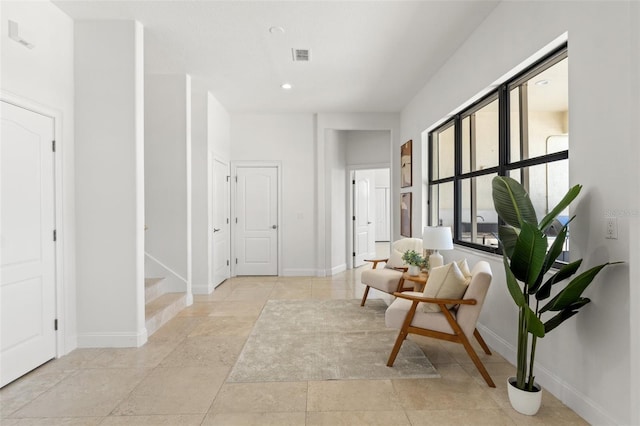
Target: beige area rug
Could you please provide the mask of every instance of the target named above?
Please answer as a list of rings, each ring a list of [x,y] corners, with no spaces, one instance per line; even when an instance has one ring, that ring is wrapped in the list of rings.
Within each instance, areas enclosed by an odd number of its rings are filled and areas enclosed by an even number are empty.
[[[382,300],[368,300],[365,307],[359,307],[360,300],[272,300],[267,302],[227,381],[232,382],[262,382],[363,379],[433,378],[440,376],[419,347],[412,341],[406,339],[392,368],[385,365],[399,331],[385,328],[384,315],[387,306]]]

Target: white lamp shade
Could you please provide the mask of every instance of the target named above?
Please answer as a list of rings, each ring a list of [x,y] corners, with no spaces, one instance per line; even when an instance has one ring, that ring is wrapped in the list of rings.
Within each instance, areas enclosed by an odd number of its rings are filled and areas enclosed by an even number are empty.
[[[450,227],[425,227],[423,233],[423,248],[431,250],[449,250],[453,249],[452,235]]]

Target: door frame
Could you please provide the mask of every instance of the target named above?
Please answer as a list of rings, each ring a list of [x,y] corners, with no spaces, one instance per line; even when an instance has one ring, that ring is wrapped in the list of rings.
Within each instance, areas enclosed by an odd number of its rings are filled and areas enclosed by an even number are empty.
[[[229,214],[229,256],[233,258],[232,249],[233,245],[232,236],[232,210],[231,206],[232,198],[232,191],[231,178],[232,174],[230,161],[210,151],[208,153],[208,181],[207,185],[208,207],[208,225],[207,229],[208,237],[207,253],[208,271],[208,293],[215,291],[216,286],[213,281],[213,264],[212,260],[213,248],[213,230],[214,226],[213,221],[213,190],[214,164],[216,161],[227,165],[229,174],[229,190],[228,194],[229,198],[228,202]],[[233,276],[232,271],[233,262],[229,258],[230,266],[230,277]]]
[[[282,271],[282,229],[283,225],[282,216],[282,161],[230,161],[232,184],[230,190],[231,202],[230,206],[231,214],[231,233],[230,237],[232,262],[231,260],[231,277],[237,276],[236,265],[237,254],[236,251],[236,241],[237,233],[236,229],[237,221],[237,208],[236,204],[237,200],[237,184],[238,168],[260,168],[269,167],[276,168],[277,178],[277,207],[278,211],[277,216],[278,220],[277,235],[277,276],[280,276]]]
[[[66,315],[67,306],[65,302],[70,291],[65,284],[65,252],[66,234],[64,226],[65,215],[63,193],[63,167],[64,145],[62,126],[62,111],[38,103],[0,89],[0,100],[26,110],[51,118],[54,123],[53,135],[55,141],[55,150],[53,171],[54,175],[54,221],[56,232],[56,244],[54,244],[55,266],[54,276],[55,296],[54,312],[59,325],[55,333],[55,347],[56,358],[60,357],[76,347],[75,341],[66,345],[68,323]],[[66,346],[74,346],[69,348]]]
[[[391,170],[391,166],[387,163],[370,163],[372,164],[356,165],[351,165],[347,166],[347,177],[346,182],[347,188],[346,192],[347,196],[347,214],[345,219],[347,223],[346,225],[347,233],[350,237],[347,240],[345,257],[346,255],[346,269],[353,269],[354,261],[352,254],[354,249],[353,244],[353,236],[354,230],[352,217],[354,216],[355,212],[353,202],[354,192],[352,182],[355,170],[364,170],[387,169]],[[390,204],[389,219],[392,224],[393,210]]]

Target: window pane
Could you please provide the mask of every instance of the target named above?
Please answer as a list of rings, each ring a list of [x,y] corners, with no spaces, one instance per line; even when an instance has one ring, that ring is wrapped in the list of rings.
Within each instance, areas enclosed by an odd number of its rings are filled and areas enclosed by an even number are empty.
[[[510,171],[510,176],[521,183],[527,190],[539,220],[543,218],[549,211],[555,207],[564,196],[569,189],[568,160],[563,160]],[[564,220],[568,219],[568,210],[564,210],[561,214]]]
[[[432,156],[434,160],[433,165],[433,179],[437,180],[443,178],[454,176],[454,152],[455,148],[454,137],[454,126],[452,125],[447,128],[439,132],[435,132],[434,135],[432,149],[433,149]]]
[[[461,133],[462,137],[462,150],[461,154],[462,160],[462,173],[467,173],[473,170],[472,168],[475,163],[473,160],[472,147],[471,124],[471,117],[466,117],[462,119],[461,125],[462,131]]]
[[[430,225],[435,226],[450,226],[453,230],[454,214],[454,186],[453,181],[441,184],[431,186],[431,221]]]
[[[511,140],[511,162],[563,151],[568,149],[568,58],[561,61],[532,77],[510,92]]]
[[[522,183],[527,190],[537,215],[539,221],[560,202],[569,189],[568,160],[562,160],[511,171],[510,176]],[[558,215],[557,221],[552,224],[556,230],[567,224],[570,217],[569,209],[567,208]],[[563,262],[568,262],[568,237],[563,252],[559,260]],[[555,237],[556,231],[552,230],[548,232],[548,243],[550,247],[553,242]]]
[[[510,91],[510,124],[510,162],[516,162],[521,160],[520,131],[520,116],[519,112],[520,106],[519,104],[520,100],[520,88],[517,87]]]
[[[462,200],[461,213],[461,231],[460,236],[462,241],[466,241],[493,247],[497,247],[498,217],[493,205],[492,190],[492,180],[497,174],[491,174],[468,179],[461,180],[461,196]]]
[[[498,99],[495,100],[462,119],[462,173],[467,173],[472,171],[481,170],[497,166],[499,161],[499,129]]]

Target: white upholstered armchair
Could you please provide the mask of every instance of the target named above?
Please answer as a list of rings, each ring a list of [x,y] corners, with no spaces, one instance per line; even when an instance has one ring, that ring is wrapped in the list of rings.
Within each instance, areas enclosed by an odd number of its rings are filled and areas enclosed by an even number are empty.
[[[415,292],[396,293],[397,298],[388,308],[385,315],[386,327],[400,329],[399,334],[388,361],[387,366],[392,366],[403,342],[408,334],[412,333],[443,340],[459,343],[463,345],[467,353],[486,382],[491,387],[495,387],[494,383],[470,342],[474,336],[486,354],[492,354],[476,328],[476,324],[492,279],[492,273],[487,261],[479,261],[471,271],[471,278],[464,295],[458,299],[426,298],[423,293]],[[426,302],[430,304],[429,308],[425,307]]]
[[[389,259],[383,259],[367,260],[373,263],[373,269],[362,271],[361,282],[366,286],[361,303],[361,307],[365,304],[370,288],[373,288],[391,294],[408,290],[413,290],[413,286],[409,288],[404,288],[403,272],[407,270],[407,266],[402,259],[403,254],[408,250],[413,250],[421,254],[423,251],[423,244],[422,239],[414,238],[405,238],[392,243]],[[386,263],[384,268],[378,267],[378,263]]]

